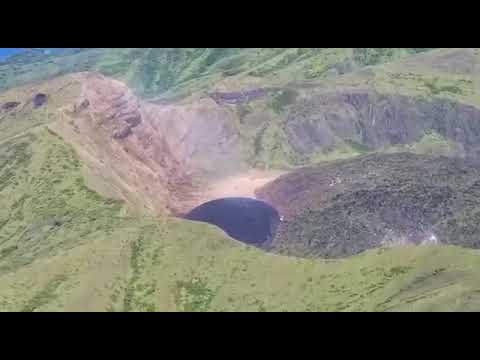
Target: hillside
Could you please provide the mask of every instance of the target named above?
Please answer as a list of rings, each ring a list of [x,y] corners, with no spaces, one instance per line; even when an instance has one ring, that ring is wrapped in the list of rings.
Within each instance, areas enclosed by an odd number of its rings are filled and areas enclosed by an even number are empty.
[[[46,54],[34,50],[0,62],[0,237],[0,311],[472,311],[480,309],[480,255],[476,247],[476,186],[478,151],[478,108],[476,49],[67,49]],[[260,186],[283,193],[283,181],[303,176],[306,166],[314,165],[302,196],[283,199],[276,204],[281,213],[290,207],[303,207],[305,198],[316,215],[292,212],[300,229],[291,232],[292,243],[304,242],[314,226],[329,226],[325,219],[363,221],[364,207],[349,207],[350,215],[341,214],[355,193],[369,205],[372,179],[354,179],[348,191],[326,192],[337,212],[324,212],[322,180],[339,171],[356,174],[369,169],[376,172],[376,181],[388,184],[396,197],[408,213],[432,194],[445,194],[424,218],[439,240],[439,244],[390,246],[369,233],[362,238],[346,237],[349,247],[341,250],[342,258],[327,260],[321,252],[309,254],[290,248],[278,255],[234,240],[215,226],[173,217],[214,198],[233,196],[252,196]],[[372,214],[382,212],[373,204]],[[429,183],[434,175],[441,183]],[[388,195],[384,206],[393,205]]]
[[[480,104],[479,92],[475,90],[474,84],[480,71],[475,68],[478,56],[473,49],[439,49],[398,61],[359,70],[340,76],[300,83],[282,88],[264,100],[235,105],[245,136],[254,141],[252,159],[257,165],[270,168],[281,167],[289,168],[306,165],[319,161],[350,157],[374,151],[413,151],[421,153],[435,153],[476,159],[478,150],[477,130]]]
[[[230,239],[213,226],[168,218],[131,217],[120,202],[103,199],[85,187],[80,170],[81,165],[71,149],[56,136],[43,129],[38,129],[1,145],[1,200],[3,205],[0,214],[0,302],[2,311],[290,311],[403,310],[474,310],[480,306],[479,280],[480,258],[476,252],[450,247],[409,247],[371,252],[346,260],[332,262],[305,260],[268,254]]]
[[[0,63],[0,88],[4,89],[34,81],[44,80],[68,73],[88,71],[98,71],[104,75],[124,81],[140,96],[153,97],[169,91],[173,96],[177,93],[183,94],[207,88],[214,83],[224,79],[231,79],[235,82],[244,83],[256,78],[263,82],[289,82],[293,80],[309,79],[351,71],[362,66],[373,65],[430,49],[361,48],[355,49],[306,49],[294,48],[290,49],[216,48],[193,48],[189,49],[171,48],[126,49],[122,48],[100,49],[89,49],[62,49],[48,53],[32,50],[15,55]]]
[[[258,197],[269,202],[286,217],[285,221],[281,224],[271,250],[298,256],[319,257],[345,257],[373,248],[409,244],[451,244],[473,248],[480,248],[478,236],[478,218],[480,207],[479,185],[480,167],[463,161],[436,156],[418,155],[410,153],[364,155],[354,159],[340,160],[301,169],[280,177],[256,191]]]

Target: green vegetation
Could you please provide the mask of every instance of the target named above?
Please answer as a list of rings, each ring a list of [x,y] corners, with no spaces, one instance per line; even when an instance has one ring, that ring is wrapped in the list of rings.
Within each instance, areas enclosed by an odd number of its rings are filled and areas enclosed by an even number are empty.
[[[203,280],[195,277],[187,281],[177,281],[175,295],[176,303],[179,308],[186,312],[198,311],[202,312],[207,311],[215,295],[214,291],[208,288],[207,283]]]
[[[357,157],[373,151],[350,134],[341,139],[334,134],[335,146],[317,147],[313,135],[309,145],[305,137],[322,128],[306,128],[301,145],[292,140],[292,125],[323,120],[315,114],[318,104],[327,100],[321,90],[330,87],[341,92],[345,87],[370,86],[381,93],[399,93],[413,97],[449,97],[473,100],[472,83],[467,75],[438,70],[427,72],[414,65],[406,70],[393,60],[431,49],[77,49],[44,56],[32,53],[18,56],[0,65],[0,88],[5,89],[36,80],[53,79],[34,89],[51,95],[46,106],[35,110],[23,104],[11,114],[0,113],[0,297],[0,311],[461,311],[480,310],[480,255],[478,251],[449,245],[387,247],[378,241],[375,249],[364,251],[362,246],[376,240],[367,224],[376,214],[370,210],[383,195],[395,194],[394,202],[386,195],[385,206],[410,203],[407,214],[425,210],[446,239],[460,239],[463,245],[478,246],[477,229],[480,219],[477,203],[480,196],[479,182],[440,162],[426,162],[413,181],[405,180],[409,166],[394,161],[376,172],[368,172],[370,164],[352,162],[344,177],[365,186],[363,193],[356,188],[330,202],[326,209],[318,207],[322,197],[313,189],[306,195],[310,201],[295,226],[288,228],[297,240],[314,242],[342,238],[353,241],[356,255],[341,259],[298,258],[265,252],[235,241],[213,226],[167,217],[131,216],[122,202],[101,197],[86,186],[82,165],[71,148],[46,128],[46,124],[61,118],[60,107],[71,103],[79,93],[78,83],[53,84],[57,75],[80,71],[95,70],[124,81],[143,97],[171,96],[194,93],[222,82],[223,88],[237,90],[246,84],[273,89],[266,98],[230,108],[237,117],[239,133],[251,163],[268,168],[286,168],[318,161]],[[433,132],[427,132],[417,142],[382,150],[448,155],[458,150],[451,141]],[[0,94],[0,103],[21,98],[16,89]],[[373,197],[368,186],[373,178],[386,183]],[[442,186],[429,186],[426,171],[433,173]],[[299,151],[297,145],[313,148],[311,153]],[[356,70],[368,65],[376,65],[364,72]],[[320,103],[303,101],[317,96]],[[314,185],[322,184],[313,174]],[[347,249],[340,246],[339,252],[345,254]],[[389,186],[393,178],[399,182]]]
[[[33,81],[46,80],[64,74],[83,71],[98,71],[106,75],[120,79],[133,87],[138,95],[146,97],[153,97],[163,94],[171,96],[201,90],[209,87],[216,81],[226,78],[245,75],[265,78],[269,82],[279,82],[287,83],[292,81],[320,77],[325,71],[339,66],[341,72],[353,70],[348,64],[352,59],[363,65],[377,63],[394,59],[414,51],[407,49],[293,49],[213,48],[154,48],[140,49],[130,48],[100,49],[86,48],[69,51],[54,51],[49,55],[42,55],[37,52],[31,53],[19,54],[0,64],[0,89],[6,89]]]
[[[50,280],[46,286],[42,290],[37,293],[29,300],[26,303],[20,311],[23,312],[32,312],[44,305],[56,299],[56,295],[55,292],[58,288],[67,278],[63,275],[57,275],[54,279]]]
[[[350,139],[343,140],[337,139],[337,143],[333,146],[317,152],[313,153],[310,158],[305,160],[304,165],[311,163],[315,163],[340,159],[346,159],[351,158],[367,153],[372,150],[365,145],[357,142],[357,141]]]
[[[396,52],[394,48],[354,48],[354,60],[358,63],[362,65],[374,65],[386,60],[390,60],[395,56]]]
[[[452,247],[430,248],[399,248],[381,252],[372,251],[349,259],[329,263],[319,260],[304,260],[267,254],[229,239],[211,226],[172,219],[132,219],[120,215],[120,205],[100,198],[82,185],[78,163],[70,149],[46,131],[38,131],[30,141],[36,161],[23,162],[30,170],[27,177],[19,177],[19,186],[30,184],[36,193],[26,192],[14,202],[4,202],[11,185],[6,186],[2,192],[2,204],[10,204],[26,218],[17,225],[28,229],[30,221],[37,225],[29,240],[39,251],[28,261],[23,261],[22,266],[11,266],[24,257],[27,245],[19,236],[1,241],[3,273],[0,277],[0,299],[3,309],[29,311],[83,309],[87,306],[92,309],[118,311],[319,311],[383,310],[412,309],[478,309],[478,282],[475,276],[480,265],[476,252]],[[74,302],[75,298],[85,291],[88,302]],[[28,285],[34,273],[39,275],[33,286]],[[61,181],[45,188],[47,179]],[[94,278],[96,286],[84,288]],[[11,219],[7,227],[14,231]],[[2,150],[13,148],[13,143]]]
[[[407,56],[411,54],[421,53],[426,51],[433,50],[433,48],[353,48],[353,58],[358,64],[366,66],[371,65],[375,65],[381,63],[386,62]]]
[[[209,74],[217,61],[236,53],[239,49],[160,49],[156,48],[148,49],[134,49],[118,48],[116,49],[83,49],[77,52],[32,58],[26,55],[26,59],[21,60],[23,55],[19,54],[10,62],[0,63],[0,88],[6,88],[36,80],[43,80],[67,73],[91,70],[126,81],[136,89],[138,94],[145,96],[151,96],[163,92],[169,88],[192,79]]]
[[[347,144],[355,151],[359,153],[365,153],[371,151],[371,149],[366,145],[360,143],[354,140],[350,139],[346,139],[345,142]]]
[[[477,167],[464,162],[436,156],[418,155],[410,153],[370,154],[352,159],[336,161],[300,169],[267,186],[262,191],[261,198],[269,200],[269,193],[281,194],[284,211],[289,214],[289,219],[282,224],[273,244],[273,249],[281,253],[299,256],[336,258],[348,256],[373,248],[391,244],[442,242],[479,249],[480,244],[478,239],[480,206],[478,192],[480,188],[477,180],[480,173]],[[301,183],[303,188],[297,190],[295,185]]]
[[[480,268],[479,258],[475,251],[451,247],[429,248],[399,248],[381,252],[373,251],[345,260],[332,262],[302,259],[266,254],[262,251],[233,241],[212,226],[175,219],[130,218],[122,214],[120,204],[102,198],[85,188],[81,179],[80,166],[72,151],[57,138],[43,129],[30,136],[29,145],[21,151],[31,154],[31,160],[16,168],[18,186],[25,190],[16,192],[10,182],[0,193],[3,206],[1,219],[8,222],[2,226],[0,288],[0,305],[2,310],[39,311],[75,310],[116,311],[338,311],[416,309],[479,309],[477,272]],[[2,146],[2,154],[14,154],[15,143]]]
[[[401,145],[396,145],[382,150],[387,153],[394,152],[410,152],[420,154],[436,155],[440,155],[447,156],[456,155],[458,147],[452,140],[447,139],[439,134],[433,130],[427,130],[424,134],[418,141],[409,144]]]
[[[277,123],[272,122],[266,125],[262,130],[258,132],[254,142],[255,158],[257,167],[268,169],[269,168],[284,168],[289,167],[292,160],[290,160],[292,152],[288,145],[287,139],[285,135],[278,125]]]
[[[443,98],[449,98],[464,101],[478,103],[473,83],[473,78],[472,74],[458,74],[454,72],[450,73],[447,71],[439,72],[441,71],[424,70],[425,65],[420,63],[418,69],[414,71],[401,71],[397,64],[392,63],[382,69],[375,69],[375,75],[374,86],[379,91],[383,93],[393,93],[430,99],[434,97]]]
[[[324,76],[330,70],[340,69],[343,74],[342,68],[344,67],[348,70],[353,69],[351,55],[353,49],[331,49],[325,48],[323,49],[318,49],[315,55],[308,59],[305,65],[303,74],[306,79],[312,79]]]
[[[156,282],[155,291],[142,294],[143,301],[155,304],[156,310],[198,311],[344,311],[414,309],[434,307],[438,309],[478,307],[479,298],[474,294],[478,286],[473,269],[480,266],[478,255],[474,255],[474,251],[448,247],[437,248],[431,247],[389,249],[378,255],[374,250],[349,259],[332,262],[305,260],[265,254],[259,250],[234,243],[212,229],[204,229],[198,224],[184,224],[180,221],[170,224],[171,238],[164,237],[160,240],[151,239],[146,243],[143,261],[152,265],[144,271],[142,276],[145,283]],[[158,246],[162,246],[165,254],[160,265],[153,265],[149,253]],[[452,281],[452,277],[465,288],[444,286]],[[462,300],[457,305],[454,298],[461,293]],[[446,299],[439,301],[435,296],[441,294]],[[419,302],[410,300],[416,297],[423,297]],[[146,308],[138,306],[133,308],[141,311]]]
[[[285,88],[277,91],[271,98],[271,107],[277,114],[282,112],[286,106],[293,104],[298,96],[298,92],[293,89]]]
[[[447,93],[463,95],[464,93],[463,87],[460,85],[454,84],[448,85],[450,84],[443,85],[439,83],[439,79],[437,78],[432,79],[434,80],[426,80],[424,83],[425,85],[429,90],[432,95],[437,95],[443,93]]]

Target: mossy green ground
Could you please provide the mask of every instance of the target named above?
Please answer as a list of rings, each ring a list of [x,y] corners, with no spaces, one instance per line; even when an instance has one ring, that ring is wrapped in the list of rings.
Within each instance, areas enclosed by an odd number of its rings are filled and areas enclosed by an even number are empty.
[[[359,89],[383,96],[403,96],[415,101],[426,104],[435,100],[449,101],[453,104],[470,104],[478,107],[480,103],[480,93],[474,88],[474,81],[478,75],[478,65],[476,69],[471,49],[288,49],[277,54],[262,65],[256,68],[264,71],[250,71],[250,75],[262,78],[259,86],[266,86],[270,90],[268,97],[256,100],[248,104],[232,105],[224,105],[235,113],[239,123],[238,130],[250,150],[249,163],[258,167],[287,169],[319,162],[343,158],[349,158],[363,154],[371,150],[356,141],[345,138],[335,138],[333,147],[306,154],[294,149],[289,139],[292,125],[301,121],[301,114],[296,114],[298,110],[302,111],[302,103],[330,91],[349,93]],[[436,152],[440,154],[451,154],[458,151],[452,141],[435,134],[427,134],[404,146],[394,146],[386,151],[410,151],[429,154]],[[303,73],[306,69],[320,69],[310,78]],[[342,76],[338,71],[331,71],[351,62],[356,66],[344,67]],[[308,118],[316,115],[306,113]],[[246,76],[242,72],[239,77]]]
[[[234,241],[213,226],[171,218],[130,217],[120,203],[101,198],[84,186],[79,163],[71,149],[57,137],[41,127],[23,136],[2,144],[0,149],[1,167],[0,252],[0,310],[5,311],[354,311],[413,310],[480,310],[480,255],[478,251],[446,246],[430,247],[409,247],[373,250],[351,258],[335,261],[300,259],[270,254]]]
[[[480,251],[450,246],[432,246],[385,248],[372,250],[341,260],[310,260],[271,254],[235,241],[213,226],[170,218],[132,217],[121,203],[102,198],[85,186],[80,163],[71,149],[43,126],[57,116],[56,104],[69,103],[62,97],[77,92],[72,82],[50,96],[48,105],[34,113],[26,109],[0,119],[0,289],[0,311],[476,311],[480,310]],[[345,140],[331,152],[316,154],[310,159],[299,159],[286,140],[281,115],[297,97],[314,90],[315,86],[372,86],[380,92],[425,97],[450,97],[469,103],[480,103],[469,74],[430,69],[429,65],[407,68],[396,63],[390,63],[360,72],[349,72],[362,67],[387,62],[424,49],[283,49],[89,49],[78,53],[43,58],[39,61],[18,61],[0,65],[0,88],[6,88],[71,72],[94,70],[125,81],[142,97],[175,96],[210,88],[212,84],[226,80],[235,85],[242,84],[242,78],[260,78],[266,85],[278,84],[287,91],[268,100],[232,108],[237,112],[242,135],[252,143],[251,160],[267,167],[286,167],[299,163],[355,156],[367,150]],[[448,142],[434,134],[427,134],[418,144],[407,145],[411,151],[427,152],[450,148]],[[11,92],[2,101],[16,100]],[[338,73],[346,73],[340,77],[330,76]]]
[[[384,149],[383,152],[410,152],[420,154],[435,155],[439,155],[448,156],[454,154],[457,150],[457,145],[452,141],[442,136],[436,132],[432,130],[425,133],[423,137],[419,141],[409,144],[392,146],[387,149]]]
[[[338,48],[261,48],[146,48],[122,48],[110,49],[83,49],[32,57],[27,54],[19,54],[0,64],[0,90],[34,81],[45,80],[67,73],[85,71],[98,71],[105,75],[123,80],[136,90],[137,94],[145,97],[187,95],[195,91],[208,88],[216,81],[238,77],[254,77],[261,78],[268,82],[282,83],[315,78],[322,78],[333,74],[347,72],[362,66],[386,62],[429,49],[361,48],[356,49]]]

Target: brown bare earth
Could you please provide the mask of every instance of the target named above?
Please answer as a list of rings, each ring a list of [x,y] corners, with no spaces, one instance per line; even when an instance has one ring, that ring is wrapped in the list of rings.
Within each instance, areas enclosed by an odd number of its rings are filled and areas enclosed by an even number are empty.
[[[235,172],[246,168],[243,163],[238,139],[229,113],[208,98],[185,105],[157,105],[141,101],[122,83],[94,73],[83,73],[76,76],[82,84],[81,93],[76,102],[63,109],[62,119],[50,125],[50,129],[58,134],[74,147],[85,164],[89,187],[106,196],[123,199],[134,209],[155,214],[184,212],[212,197],[236,194],[248,196],[253,193],[254,188],[272,179],[271,175],[263,179],[259,174],[237,176]],[[213,182],[221,181],[219,188],[212,192]]]
[[[215,182],[210,183],[205,190],[204,195],[205,199],[212,199],[232,196],[235,197],[249,197],[256,198],[255,190],[272,181],[282,174],[286,173],[285,171],[277,170],[266,171],[257,169],[253,169],[246,172],[226,177]]]
[[[244,150],[241,146],[234,116],[229,110],[208,97],[174,105],[160,105],[140,100],[122,83],[95,73],[81,73],[59,77],[55,81],[43,82],[3,92],[2,103],[8,104],[1,114],[0,129],[5,129],[2,134],[6,137],[21,134],[37,119],[29,117],[32,112],[33,100],[37,94],[48,94],[47,102],[35,113],[39,114],[38,126],[46,122],[49,129],[73,147],[84,165],[83,172],[88,186],[106,197],[125,200],[131,211],[154,215],[183,213],[204,202],[218,197],[235,196],[254,197],[254,190],[283,172],[253,169],[246,163]],[[20,121],[11,115],[19,112],[27,114]]]

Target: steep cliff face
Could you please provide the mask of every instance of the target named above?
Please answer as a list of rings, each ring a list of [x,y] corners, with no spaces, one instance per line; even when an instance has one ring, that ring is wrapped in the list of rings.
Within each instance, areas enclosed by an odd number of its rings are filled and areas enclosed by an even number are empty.
[[[382,94],[369,89],[339,89],[332,92],[324,92],[296,103],[286,116],[285,129],[292,146],[297,153],[307,159],[320,152],[327,153],[345,141],[350,144],[357,144],[362,151],[382,150],[391,146],[404,145],[420,141],[427,131],[433,131],[455,143],[457,147],[451,154],[472,159],[478,159],[480,144],[480,109],[471,105],[443,98],[433,98],[429,99],[390,94]]]
[[[341,75],[309,81],[292,82],[274,92],[269,92],[264,101],[272,112],[268,113],[261,105],[262,100],[246,105],[236,105],[244,123],[255,123],[254,119],[262,118],[263,126],[258,126],[255,133],[255,149],[259,149],[257,159],[274,167],[281,164],[298,165],[307,165],[317,161],[356,156],[369,151],[385,151],[392,147],[411,151],[412,147],[421,152],[426,140],[425,135],[436,133],[443,144],[450,143],[449,149],[434,149],[445,154],[473,159],[477,157],[477,139],[480,103],[480,94],[475,86],[478,75],[478,56],[475,49],[439,49],[385,64],[367,67]]]
[[[347,74],[334,80],[309,84],[293,84],[288,87],[249,87],[199,94],[183,101],[163,105],[138,99],[124,83],[91,72],[78,75],[79,82],[83,84],[81,95],[65,114],[69,120],[55,123],[55,127],[65,140],[77,146],[77,151],[90,160],[91,185],[98,190],[128,199],[130,203],[154,213],[164,212],[182,213],[221,194],[207,190],[227,179],[241,178],[253,168],[285,170],[323,160],[352,157],[375,151],[386,152],[406,151],[440,154],[477,161],[480,154],[480,111],[472,91],[473,51],[461,49],[424,54],[401,62]],[[253,187],[238,194],[233,185],[223,196],[234,195],[244,196],[253,192]],[[440,73],[424,75],[425,63],[432,63],[432,69]]]
[[[219,195],[249,196],[258,182],[250,181],[251,185],[245,185],[245,174],[257,167],[269,170],[259,175],[269,178],[271,169],[289,169],[323,160],[354,156],[375,151],[406,151],[438,153],[476,161],[480,154],[480,112],[471,89],[474,53],[471,49],[454,49],[429,52],[400,62],[351,72],[327,81],[292,84],[287,87],[250,86],[196,95],[184,101],[161,105],[140,99],[123,83],[96,73],[80,73],[25,87],[23,91],[13,89],[3,94],[0,115],[0,127],[6,137],[23,131],[34,125],[46,124],[67,142],[73,145],[85,163],[89,186],[108,196],[124,199],[135,209],[155,214],[184,212]],[[435,76],[425,75],[425,64],[430,64]],[[236,189],[236,179],[248,188],[243,192]],[[398,91],[390,89],[385,84],[398,86]],[[210,190],[221,183],[222,191]],[[232,187],[223,188],[227,181]]]
[[[228,173],[239,167],[242,163],[233,121],[229,118],[229,114],[217,106],[212,100],[208,99],[185,106],[164,106],[146,103],[137,98],[124,84],[93,73],[85,73],[77,76],[82,84],[82,89],[77,100],[64,109],[62,119],[50,125],[50,128],[62,136],[66,142],[72,144],[88,166],[90,185],[99,191],[125,199],[136,208],[141,208],[154,213],[183,211],[191,207],[190,201],[198,202],[195,194],[208,178]]]
[[[429,53],[401,62],[350,73],[328,81],[292,84],[287,87],[250,86],[196,95],[182,101],[164,105],[141,100],[123,83],[96,73],[78,73],[40,84],[26,95],[5,97],[0,114],[0,118],[8,131],[26,129],[33,124],[24,120],[33,113],[39,124],[50,123],[49,127],[74,147],[87,165],[88,184],[103,194],[126,200],[135,209],[155,214],[184,212],[221,194],[210,191],[211,187],[233,178],[232,187],[221,191],[222,196],[234,195],[247,196],[253,192],[255,184],[239,194],[234,185],[235,179],[243,179],[249,170],[262,168],[268,177],[270,170],[285,170],[319,161],[355,156],[374,151],[408,151],[437,153],[474,160],[479,157],[480,111],[471,97],[469,66],[473,63],[471,51],[442,51],[432,57]],[[446,80],[434,80],[420,76],[426,60],[434,64],[433,69],[444,71]],[[399,91],[382,90],[379,84],[396,84],[400,82]],[[35,107],[35,97],[43,95],[42,106]],[[417,83],[424,87],[416,94]],[[452,80],[448,76],[461,76]],[[40,85],[48,83],[51,88]]]

